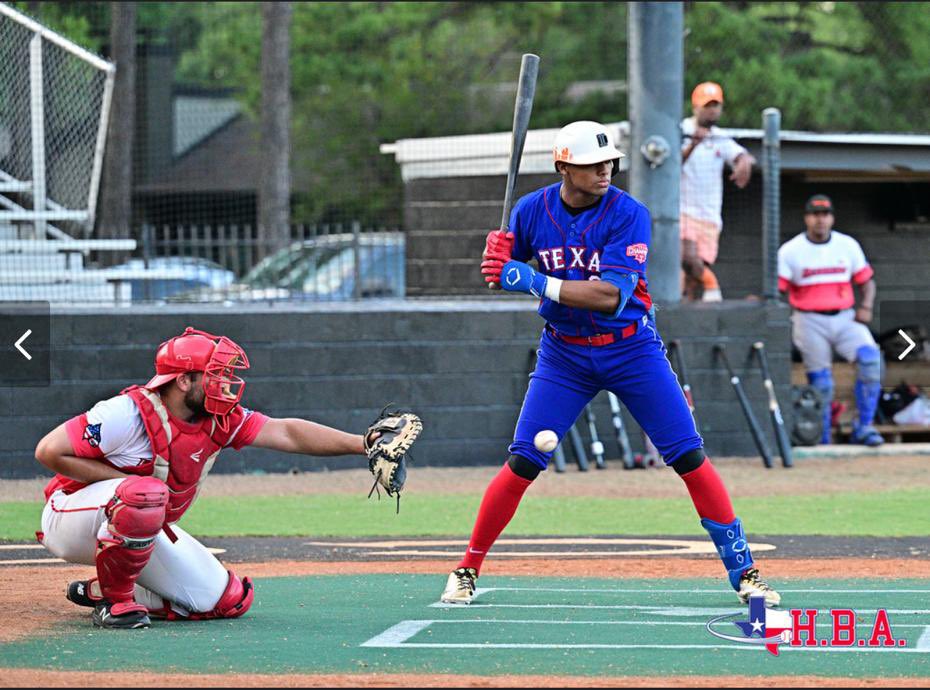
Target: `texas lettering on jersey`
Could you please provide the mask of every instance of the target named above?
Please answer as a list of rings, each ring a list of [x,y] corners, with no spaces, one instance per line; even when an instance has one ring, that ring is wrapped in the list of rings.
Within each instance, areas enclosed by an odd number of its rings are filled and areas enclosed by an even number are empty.
[[[546,272],[580,268],[591,274],[600,276],[600,251],[582,246],[560,246],[547,249],[537,250],[538,259]]]
[[[603,280],[616,285],[629,284],[629,275],[636,275],[638,279],[633,295],[618,315],[567,307],[544,297],[540,301],[539,313],[552,327],[565,334],[582,336],[621,330],[646,315],[653,305],[647,287],[646,271],[651,231],[651,219],[647,207],[613,185],[597,204],[573,215],[563,204],[560,198],[561,181],[524,196],[516,204],[511,214],[510,230],[514,232],[513,258],[524,262],[535,257],[542,273],[564,280]]]

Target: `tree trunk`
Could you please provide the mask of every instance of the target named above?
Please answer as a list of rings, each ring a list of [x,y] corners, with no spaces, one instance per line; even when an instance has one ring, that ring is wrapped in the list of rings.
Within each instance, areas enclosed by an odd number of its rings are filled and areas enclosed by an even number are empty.
[[[290,2],[269,2],[261,4],[263,23],[261,74],[262,83],[261,106],[261,150],[260,177],[257,203],[259,248],[259,258],[286,245],[289,239],[291,177],[290,172],[290,74],[289,61],[292,8]]]
[[[115,62],[116,70],[102,174],[99,211],[97,215],[97,236],[101,238],[127,238],[131,237],[133,164],[133,145],[135,126],[136,77],[136,2],[113,2],[111,6],[110,45],[110,57]],[[110,265],[121,262],[125,257],[125,253],[103,252],[100,257],[100,263]]]

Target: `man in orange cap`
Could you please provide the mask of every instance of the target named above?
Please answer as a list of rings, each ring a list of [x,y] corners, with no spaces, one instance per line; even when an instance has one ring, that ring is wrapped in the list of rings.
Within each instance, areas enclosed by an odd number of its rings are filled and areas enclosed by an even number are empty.
[[[703,82],[695,87],[691,96],[693,116],[682,121],[682,168],[680,192],[680,229],[683,276],[683,296],[690,300],[719,301],[722,297],[718,281],[710,267],[715,263],[718,253],[719,237],[722,227],[723,169],[726,164],[733,170],[729,178],[741,189],[748,185],[755,160],[747,150],[730,137],[722,134],[716,125],[722,115],[724,95],[720,85],[713,82]]]
[[[65,595],[72,603],[93,608],[92,622],[99,627],[130,629],[149,627],[150,616],[172,620],[198,620],[239,617],[248,611],[255,596],[251,580],[224,567],[207,548],[175,524],[192,504],[222,449],[252,446],[317,456],[366,455],[363,437],[303,419],[270,417],[240,405],[245,383],[236,373],[250,367],[245,351],[231,339],[190,328],[161,344],[155,355],[155,376],[145,384],[129,387],[51,430],[36,446],[36,460],[57,474],[47,485],[39,540],[56,558],[97,567],[94,579],[72,582]]]

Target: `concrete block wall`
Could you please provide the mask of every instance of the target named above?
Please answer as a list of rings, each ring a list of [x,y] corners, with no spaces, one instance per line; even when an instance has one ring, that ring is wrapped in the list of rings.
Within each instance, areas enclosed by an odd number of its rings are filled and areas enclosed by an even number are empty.
[[[159,343],[190,326],[227,335],[243,345],[251,359],[244,404],[276,417],[296,416],[359,433],[388,401],[414,408],[425,420],[425,431],[414,452],[415,466],[498,465],[504,461],[526,387],[530,351],[537,343],[542,323],[535,312],[535,300],[527,299],[372,302],[284,309],[239,308],[235,311],[191,308],[187,313],[168,314],[157,308],[52,315],[52,385],[46,388],[0,388],[0,478],[48,475],[32,455],[37,441],[50,429],[133,383],[143,383],[152,375],[154,353]],[[752,455],[756,454],[726,375],[710,355],[714,342],[726,341],[732,363],[745,378],[747,390],[762,424],[768,430],[761,377],[746,359],[752,342],[761,337],[766,341],[780,400],[788,407],[790,371],[787,309],[783,306],[738,302],[660,309],[657,319],[664,339],[681,338],[709,455]],[[365,466],[362,458],[312,458],[256,449],[224,452],[213,472],[317,470]],[[594,401],[599,432],[611,458],[618,457],[606,396],[602,394]],[[634,422],[626,415],[634,448],[643,447]]]
[[[413,296],[488,295],[479,271],[480,256],[487,231],[499,225],[505,176],[415,179],[406,184],[404,214],[407,237],[407,294]],[[836,208],[836,228],[857,238],[875,269],[880,299],[922,299],[930,282],[930,235],[913,230],[892,231],[891,217],[902,211],[899,196],[930,196],[930,183],[812,183],[797,175],[783,173],[781,243],[803,231],[803,204],[814,192],[830,194]],[[715,269],[726,298],[735,299],[762,294],[762,175],[757,171],[748,187],[740,191],[728,180],[724,185],[723,219],[724,227]],[[516,198],[559,179],[554,175],[527,175],[517,178]],[[627,189],[626,172],[618,173],[613,184]]]

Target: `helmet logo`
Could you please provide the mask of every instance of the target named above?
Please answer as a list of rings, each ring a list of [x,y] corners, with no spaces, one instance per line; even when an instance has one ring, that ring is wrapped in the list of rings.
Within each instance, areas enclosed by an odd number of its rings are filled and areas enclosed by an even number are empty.
[[[608,140],[606,134],[602,133],[598,133],[596,136],[599,147],[606,147],[608,144]]]
[[[572,158],[572,153],[568,147],[564,147],[561,149],[555,149],[555,159],[559,161],[570,161]]]

